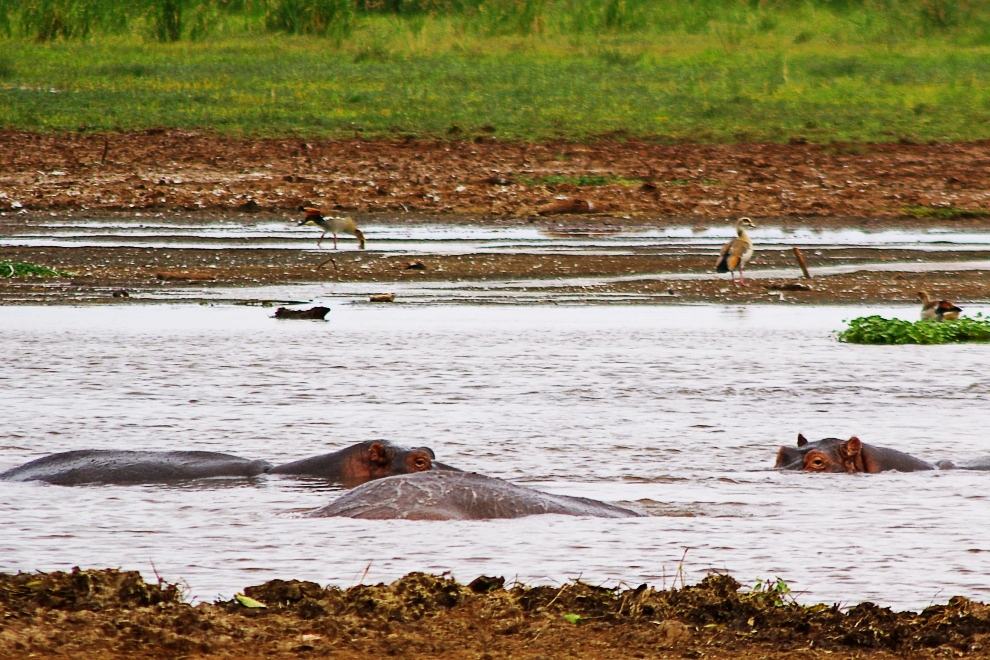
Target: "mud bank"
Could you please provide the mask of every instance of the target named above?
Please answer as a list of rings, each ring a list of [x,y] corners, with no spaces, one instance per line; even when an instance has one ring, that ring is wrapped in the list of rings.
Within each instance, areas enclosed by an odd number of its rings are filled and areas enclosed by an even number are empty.
[[[577,582],[558,587],[506,584],[503,578],[479,577],[466,586],[444,577],[412,573],[389,585],[323,588],[311,582],[273,580],[243,591],[267,608],[250,608],[235,600],[193,605],[183,602],[181,588],[168,583],[146,584],[137,572],[74,569],[71,573],[0,574],[0,653],[5,657],[115,658],[120,657],[439,657],[450,658],[629,657],[727,658],[784,657],[990,657],[990,607],[959,596],[917,612],[896,612],[865,602],[851,607],[798,605],[776,582],[757,590],[743,589],[731,576],[714,574],[695,585],[665,591],[647,587],[608,589]]]
[[[154,210],[229,217],[247,214],[281,215],[307,203],[356,214],[394,213],[411,220],[447,218],[453,221],[499,222],[530,218],[587,225],[589,215],[619,219],[623,224],[750,215],[801,224],[811,217],[816,225],[897,226],[925,224],[931,218],[943,218],[964,226],[990,226],[990,142],[918,144],[744,144],[723,146],[663,145],[637,141],[603,140],[586,144],[556,143],[502,143],[486,137],[468,141],[438,141],[417,139],[308,141],[299,139],[251,140],[175,130],[98,134],[37,134],[0,130],[0,213],[68,211],[79,213]]]
[[[654,303],[701,302],[742,303],[914,303],[919,289],[963,303],[985,301],[990,290],[990,268],[953,270],[953,263],[965,260],[990,261],[990,252],[956,252],[948,250],[920,254],[904,252],[849,249],[826,261],[808,257],[813,271],[819,268],[840,263],[855,272],[829,274],[808,280],[765,272],[771,269],[797,269],[790,250],[760,252],[750,265],[754,274],[747,287],[734,286],[727,277],[704,272],[712,267],[712,256],[690,251],[658,255],[524,254],[410,255],[352,251],[232,250],[125,248],[35,248],[13,247],[0,249],[0,258],[46,265],[71,274],[57,278],[0,278],[0,303],[124,303],[150,299],[199,301],[215,299],[214,291],[230,286],[244,289],[232,298],[247,301],[260,300],[251,287],[299,283],[364,283],[370,292],[395,292],[398,304],[404,302],[402,287],[447,282],[454,288],[497,287],[511,280],[516,290],[550,297],[623,293],[616,301],[629,302],[632,295]]]

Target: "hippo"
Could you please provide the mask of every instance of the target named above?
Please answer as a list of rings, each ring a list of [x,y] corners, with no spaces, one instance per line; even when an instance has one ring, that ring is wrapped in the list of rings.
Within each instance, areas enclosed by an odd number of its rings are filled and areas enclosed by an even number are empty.
[[[618,506],[586,498],[550,494],[521,486],[496,478],[470,472],[441,470],[389,477],[359,486],[322,508],[311,513],[308,517],[344,517],[381,520],[390,519],[423,520],[479,520],[522,517],[541,514],[556,514],[610,518],[640,517],[644,514]]]
[[[116,484],[161,483],[213,477],[253,477],[267,472],[273,464],[262,460],[251,460],[223,453],[200,451],[163,451],[95,450],[90,449],[64,452],[43,457],[14,468],[0,474],[0,481],[41,481],[58,485],[75,485],[93,483]]]
[[[775,469],[800,470],[812,472],[849,472],[876,473],[886,471],[906,472],[959,469],[963,470],[990,471],[990,457],[984,457],[964,462],[941,460],[933,464],[893,449],[865,444],[856,435],[846,441],[836,438],[827,438],[810,443],[803,435],[799,433],[796,447],[780,447],[777,454]]]
[[[373,480],[391,476],[441,469],[450,470],[456,469],[435,462],[435,453],[428,447],[409,448],[397,445],[385,440],[376,440],[359,443],[333,453],[300,460],[277,466],[269,470],[269,474],[278,474],[315,477],[335,481],[351,487]]]
[[[215,477],[252,477],[264,474],[276,474],[315,477],[349,486],[359,485],[373,479],[433,469],[453,471],[458,469],[434,461],[434,452],[427,447],[407,448],[382,440],[359,443],[332,453],[275,466],[267,461],[253,461],[228,454],[199,451],[169,451],[79,450],[60,453],[40,458],[0,474],[0,481],[42,481],[59,485],[73,485],[89,483],[120,484],[159,483]]]
[[[862,443],[858,437],[854,436],[845,441],[837,438],[827,438],[810,443],[803,435],[799,433],[796,447],[780,447],[776,460],[775,469],[802,470],[812,472],[848,472],[875,473],[892,470],[902,472],[926,471],[938,469],[950,469],[956,466],[947,460],[933,464],[896,450]]]

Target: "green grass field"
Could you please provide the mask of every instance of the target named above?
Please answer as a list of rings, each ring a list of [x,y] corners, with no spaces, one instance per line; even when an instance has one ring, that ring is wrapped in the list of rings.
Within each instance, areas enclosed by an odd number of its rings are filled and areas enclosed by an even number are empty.
[[[484,129],[503,139],[584,138],[604,134],[706,142],[805,139],[816,141],[967,140],[990,137],[990,9],[943,0],[892,0],[833,11],[856,2],[811,2],[773,10],[742,2],[655,3],[632,0],[619,21],[603,13],[617,0],[563,2],[503,0],[516,13],[484,11],[493,1],[454,14],[351,12],[340,29],[327,28],[322,36],[273,26],[271,9],[214,10],[210,23],[185,18],[174,42],[163,41],[147,11],[108,27],[94,18],[84,36],[64,35],[40,41],[13,9],[19,0],[0,0],[9,10],[0,38],[0,126],[38,131],[138,129],[152,127],[206,128],[239,135],[301,135],[312,136],[476,133]],[[947,3],[954,9],[937,21],[924,12]],[[591,8],[590,18],[581,19],[579,7]],[[197,16],[189,5],[184,16]]]

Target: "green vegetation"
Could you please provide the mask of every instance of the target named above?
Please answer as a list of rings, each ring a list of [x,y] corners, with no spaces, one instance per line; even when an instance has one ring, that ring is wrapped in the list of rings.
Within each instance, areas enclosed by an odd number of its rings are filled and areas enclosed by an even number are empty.
[[[0,261],[0,277],[12,278],[15,277],[71,277],[72,273],[35,264],[8,260]]]
[[[901,208],[902,213],[909,216],[920,218],[927,218],[945,220],[954,220],[959,219],[985,217],[990,216],[990,211],[979,209],[970,209],[953,207],[949,206],[945,207],[936,207],[909,205]]]
[[[971,342],[990,342],[990,318],[985,318],[978,314],[976,317],[964,317],[954,321],[921,320],[914,323],[898,319],[887,319],[877,315],[857,318],[849,322],[849,327],[838,334],[839,341],[860,344],[937,344]]]
[[[609,134],[707,142],[804,139],[815,141],[956,140],[985,138],[990,130],[990,4],[959,0],[369,0],[0,0],[0,126],[43,131],[137,129],[162,126],[215,129],[233,134],[284,135],[494,134],[501,139],[581,138]]]
[[[21,262],[8,260],[0,261],[0,277],[10,278],[15,277],[64,277],[71,276],[71,273],[25,262]]]

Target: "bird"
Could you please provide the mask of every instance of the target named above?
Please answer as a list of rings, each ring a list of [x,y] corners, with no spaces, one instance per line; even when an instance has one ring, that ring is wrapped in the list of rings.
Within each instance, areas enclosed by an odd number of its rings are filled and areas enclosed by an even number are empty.
[[[337,233],[348,234],[355,236],[359,242],[359,249],[365,249],[365,238],[363,233],[356,225],[353,218],[336,216],[325,217],[320,209],[312,207],[305,207],[304,210],[306,214],[305,218],[299,222],[299,226],[310,225],[324,229],[316,246],[320,247],[322,241],[328,231],[332,234],[334,242],[334,249],[337,249]]]
[[[957,320],[962,309],[951,301],[945,300],[932,300],[926,291],[919,291],[916,296],[922,303],[921,319],[933,319],[940,322],[946,320]]]
[[[719,259],[716,266],[716,272],[721,273],[730,272],[734,283],[734,271],[738,270],[740,275],[740,285],[749,286],[744,282],[743,269],[753,255],[753,243],[743,227],[755,228],[755,225],[749,217],[742,217],[736,223],[737,238],[725,243],[721,249]]]

